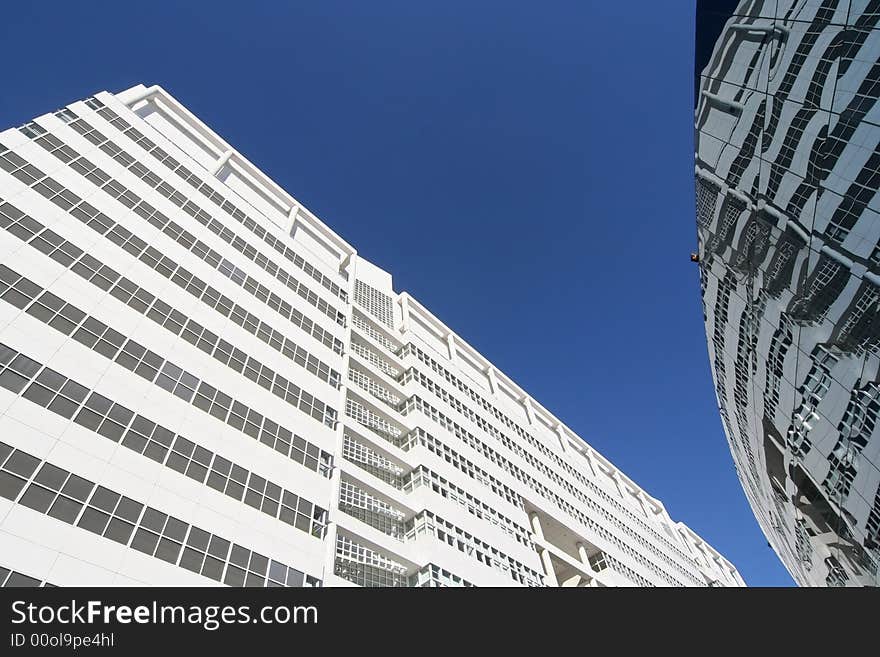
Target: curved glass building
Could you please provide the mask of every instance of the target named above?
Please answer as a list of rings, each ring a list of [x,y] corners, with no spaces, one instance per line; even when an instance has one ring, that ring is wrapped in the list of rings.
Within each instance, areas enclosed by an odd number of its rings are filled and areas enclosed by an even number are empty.
[[[697,13],[697,85],[695,123],[696,210],[701,288],[710,362],[722,421],[745,493],[768,540],[799,585],[877,586],[880,557],[880,421],[880,198],[877,194],[880,168],[880,0],[744,0],[738,3],[699,2]]]

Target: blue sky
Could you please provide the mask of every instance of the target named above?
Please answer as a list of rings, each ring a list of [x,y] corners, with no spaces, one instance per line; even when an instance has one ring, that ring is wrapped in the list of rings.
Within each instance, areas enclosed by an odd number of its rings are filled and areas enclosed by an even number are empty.
[[[89,2],[9,3],[0,32],[6,53],[0,126],[11,126],[101,90],[118,91],[140,82],[165,88],[357,248],[360,254],[393,273],[397,290],[407,290],[648,491],[663,500],[673,519],[683,520],[732,560],[750,585],[792,585],[759,529],[736,477],[714,401],[700,308],[698,271],[688,257],[696,242],[693,202],[693,2],[435,2],[238,2],[215,1],[180,3]]]

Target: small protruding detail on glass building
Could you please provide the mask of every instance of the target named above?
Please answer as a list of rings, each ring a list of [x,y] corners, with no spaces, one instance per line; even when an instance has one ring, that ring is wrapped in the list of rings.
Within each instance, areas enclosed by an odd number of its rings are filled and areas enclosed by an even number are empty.
[[[721,419],[745,493],[771,546],[799,584],[818,586],[873,586],[880,583],[880,421],[880,198],[877,194],[880,166],[880,0],[745,0],[721,13],[718,2],[697,2],[697,89],[695,120],[695,181],[699,271],[709,356]]]

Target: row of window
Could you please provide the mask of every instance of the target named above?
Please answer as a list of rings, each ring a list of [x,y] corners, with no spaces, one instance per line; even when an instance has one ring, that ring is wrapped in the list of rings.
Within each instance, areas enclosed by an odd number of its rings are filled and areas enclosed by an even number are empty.
[[[647,538],[636,534],[631,524],[635,525],[678,555],[685,563],[690,564],[691,560],[679,547],[602,489],[532,435],[507,415],[412,343],[408,343],[395,352],[394,345],[386,340],[380,343],[401,358],[413,355],[495,417],[540,451],[544,457],[554,462],[582,484],[586,486],[612,509],[606,509],[593,503],[605,517],[610,519],[613,510],[626,516],[627,523],[615,518],[614,522],[628,533],[635,534],[638,540],[653,554],[692,581],[698,581],[693,573],[652,544]],[[411,368],[396,379],[404,383],[412,379],[457,409],[530,463],[571,491],[576,490],[572,484],[555,475],[543,461],[535,458],[518,444],[481,418],[415,368]],[[377,331],[371,328],[367,320],[355,313],[353,321],[355,327],[368,332],[373,338]],[[379,367],[378,356],[369,351],[370,363]],[[580,499],[585,497],[579,490],[575,493]],[[361,386],[372,392],[369,387]],[[388,373],[384,367],[379,368]],[[645,560],[639,556],[640,562]]]
[[[60,308],[49,325],[66,334],[73,333],[75,339],[184,400],[312,470],[329,478],[332,456],[252,409],[158,356],[132,340],[126,340],[123,335],[81,312],[46,291],[28,309],[29,313],[41,319]],[[0,297],[22,309],[40,294],[41,288],[4,266],[0,266]],[[51,409],[70,418],[76,407],[65,404]],[[25,384],[9,373],[10,385]]]
[[[363,359],[390,377],[395,378],[400,374],[401,370],[392,365],[386,360],[377,354],[371,349],[352,336],[351,344],[351,352]]]
[[[355,310],[352,315],[352,324],[357,328],[364,333],[378,344],[382,346],[391,353],[396,355],[400,349],[399,345],[391,340],[373,326],[370,321],[363,317],[359,311]]]
[[[326,510],[298,496],[156,423],[107,398],[18,352],[0,344],[0,386],[80,425],[182,474],[312,535],[322,538],[325,526]],[[313,457],[307,456],[303,440],[303,446],[295,449],[298,458],[315,461]],[[310,461],[305,467],[316,468]]]
[[[102,235],[106,236],[128,252],[188,291],[191,284],[198,289],[191,294],[200,298],[206,284],[182,267],[174,260],[112,220],[75,194],[13,152],[0,145],[0,167]],[[133,196],[129,201],[136,214],[164,233],[293,324],[338,353],[342,353],[342,342],[253,278],[236,275],[237,270],[225,265],[222,256],[207,245],[137,196]],[[89,163],[93,169],[85,176],[98,186],[105,185],[104,190],[119,201],[123,195],[115,196],[117,187],[106,187],[115,181]],[[222,232],[222,224],[211,219],[209,228]],[[71,168],[86,167],[81,158],[71,163]],[[180,272],[186,280],[182,281],[174,280],[174,274]]]
[[[474,587],[474,585],[466,580],[434,564],[428,564],[411,577],[410,585],[414,587]]]
[[[320,311],[341,325],[345,324],[345,316],[278,265],[205,211],[178,191],[175,187],[163,181],[146,167],[105,137],[82,119],[76,119],[69,123],[71,127],[153,188],[255,263]],[[25,134],[41,133],[34,141],[46,150],[103,188],[129,208],[135,207],[140,199],[137,194],[123,186],[121,182],[110,179],[105,173],[83,157],[69,159],[71,154],[78,155],[73,149],[35,123],[30,123]],[[108,177],[106,182],[99,183],[93,179]]]
[[[385,294],[373,287],[359,280],[355,280],[354,301],[377,319],[388,327],[393,329],[393,303],[391,297]]]
[[[432,512],[424,510],[406,523],[406,537],[409,541],[422,534],[431,535],[453,547],[477,561],[507,575],[517,582],[527,586],[543,586],[543,576],[537,571],[525,565],[482,540],[441,518]]]
[[[517,493],[462,456],[459,451],[453,449],[421,428],[417,427],[407,434],[403,449],[407,450],[417,445],[424,447],[441,458],[454,467],[493,491],[519,508],[523,508],[523,502]],[[503,468],[513,476],[540,494],[563,511],[600,536],[644,563],[645,559],[622,541],[619,537],[611,532],[602,524],[592,519],[572,504],[523,473],[524,479],[516,472]]]
[[[4,265],[0,265],[0,297],[33,316],[106,357],[117,362],[149,381],[222,420],[232,424],[220,410],[244,410],[250,424],[260,424],[255,420],[249,420],[252,415],[261,420],[262,416],[167,360],[98,320],[92,317]],[[236,354],[219,351],[214,354],[222,362],[313,418],[331,427],[335,424],[336,412],[285,378],[250,357],[235,359]],[[210,399],[193,399],[197,391],[200,396]],[[252,429],[248,434],[257,438]]]
[[[420,372],[411,367],[402,377],[402,383],[414,380],[452,405],[491,434],[499,438],[502,442],[543,472],[555,480],[581,499],[586,501],[586,496],[572,486],[570,482],[566,482],[559,477],[545,464],[534,457],[513,441],[509,439],[469,409],[452,397],[444,390],[432,382]],[[466,393],[488,410],[493,411],[496,417],[510,426],[519,429],[518,433],[528,440],[532,444],[556,459],[567,470],[571,470],[573,474],[577,474],[579,479],[610,503],[630,516],[635,516],[623,506],[611,499],[609,495],[590,482],[586,481],[581,473],[575,471],[570,464],[564,462],[513,421],[450,373],[410,342],[403,349],[400,354],[402,358],[412,352],[423,361],[434,367],[437,372]],[[654,554],[691,580],[695,579],[694,575],[688,570],[652,545],[644,538],[634,532],[632,527],[615,517],[607,510],[592,502],[592,506],[628,534],[633,535]],[[457,435],[463,432],[472,439],[476,440],[472,435],[441,414],[435,409],[416,398],[422,411],[427,413],[429,417],[437,419],[444,427],[448,428]],[[680,584],[680,582],[641,555],[629,546],[624,546],[625,550],[635,559],[671,583]],[[358,418],[365,413],[353,413],[347,408],[347,413],[375,430],[378,417],[370,418],[368,423]],[[647,530],[656,538],[663,538],[638,518],[641,528]],[[667,540],[662,541],[686,559],[686,556]],[[604,528],[602,532],[607,538],[612,535]],[[614,537],[614,542],[623,545],[619,538]],[[386,401],[381,394],[373,394],[378,398]],[[516,468],[519,473],[534,481],[523,472]],[[580,517],[583,523],[584,517],[582,513],[574,517]],[[598,526],[598,523],[589,522],[590,525]],[[370,387],[361,386],[371,392]],[[408,413],[405,406],[402,413]],[[380,436],[387,432],[380,430]],[[363,319],[356,323],[365,323]],[[571,509],[575,508],[567,504]]]
[[[430,563],[410,578],[410,586],[414,586],[430,588],[454,588],[471,587],[475,586],[465,579],[433,563]]]
[[[363,372],[354,365],[350,363],[348,374],[349,380],[392,409],[397,410],[402,398],[396,394],[391,390],[375,381],[374,378]]]
[[[0,226],[82,277],[175,334],[181,336],[195,346],[240,373],[246,369],[257,371],[260,378],[275,378],[274,372],[184,314],[90,255],[8,203],[1,203],[0,208]],[[235,306],[230,314],[233,321],[252,332],[312,374],[338,388],[339,373],[273,329],[268,328],[272,333],[265,332],[266,324],[255,325],[248,322],[249,318],[239,314],[241,307]],[[177,272],[172,276],[172,280],[195,294],[199,292]],[[202,293],[206,299],[213,288],[209,287]]]
[[[419,487],[427,487],[439,495],[457,504],[476,517],[494,524],[518,542],[531,548],[533,545],[527,528],[511,520],[488,504],[424,466],[419,466],[409,473],[404,474],[404,470],[366,445],[346,434],[344,437],[342,457],[393,487],[408,493]]]
[[[266,442],[262,434],[268,431],[273,436],[292,436],[292,432],[278,425],[254,410],[186,371],[98,320],[75,307],[4,265],[0,265],[0,298],[21,309],[27,308],[28,313],[104,356],[115,361],[149,381],[256,439]],[[280,375],[268,376],[266,372],[273,373],[253,359],[249,359],[243,371],[244,375],[308,415],[330,427],[335,426],[336,412],[297,386]]]
[[[343,458],[388,484],[399,490],[403,488],[403,476],[404,470],[394,462],[378,453],[366,445],[346,433],[344,437],[342,454]]]
[[[406,577],[403,566],[389,567],[385,564],[379,566],[364,554],[371,551],[343,537],[338,543],[334,572],[336,575],[363,587],[474,587],[472,583],[434,564],[428,564],[410,577]]]
[[[400,411],[405,415],[414,410],[419,410],[439,423],[531,488],[592,529],[627,553],[632,558],[672,585],[681,585],[680,581],[627,544],[619,537],[553,492],[458,425],[441,414],[415,395],[406,401]],[[419,428],[412,431],[402,441],[398,436],[393,439],[387,428],[390,423],[348,398],[346,413],[358,422],[367,426],[384,438],[405,449],[416,443],[424,445],[470,476],[476,478],[515,504],[520,497],[511,491],[511,496],[504,495],[504,488],[494,486],[493,478]],[[552,478],[595,511],[603,515],[606,521],[618,527],[635,538],[652,552],[692,580],[696,579],[692,574],[648,542],[631,527],[567,482],[526,452],[525,458]],[[410,374],[424,379],[424,375],[413,369],[409,369]],[[519,453],[523,449],[516,444],[513,449]]]
[[[361,404],[354,400],[351,395],[347,395],[346,400],[346,415],[391,443],[400,446],[403,430],[391,423]]]
[[[365,588],[377,588],[408,587],[408,578],[403,574],[387,570],[371,565],[348,560],[337,556],[334,563],[334,575]]]
[[[501,410],[422,350],[412,343],[408,343],[399,351],[401,359],[412,354],[439,376],[463,393],[480,407],[489,413],[540,452],[543,458],[554,463],[586,488],[608,506],[610,511],[624,515],[629,523],[634,523],[653,538],[675,553],[686,563],[690,561],[688,555],[674,543],[589,479],[578,469],[545,445]],[[527,454],[522,447],[480,418],[472,411],[450,396],[448,392],[438,387],[417,370],[413,369],[412,377],[421,385],[454,407],[500,441],[511,450],[521,455]],[[650,551],[671,565],[681,570],[681,566],[674,566],[675,562],[654,546],[649,546]],[[686,573],[689,578],[695,578],[692,574]]]
[[[403,540],[403,525],[405,518],[405,514],[387,503],[381,500],[349,481],[342,480],[340,484],[339,509],[349,515],[398,540]]]
[[[0,587],[18,588],[45,587],[53,587],[54,585],[36,578],[25,575],[22,573],[0,566]]]
[[[334,574],[358,585],[364,587],[408,587],[409,583],[404,566],[392,560],[380,553],[357,543],[347,536],[340,534],[337,537],[334,568]]]
[[[524,510],[522,498],[512,489],[455,450],[437,439],[420,427],[417,427],[407,434],[400,448],[408,450],[418,446],[425,448],[472,479],[518,508]]]
[[[97,113],[144,150],[205,196],[241,224],[268,244],[287,259],[343,301],[347,301],[347,292],[296,253],[281,240],[268,233],[263,227],[221,194],[132,126],[116,113],[95,98],[86,99],[86,104],[93,109],[98,109]]]
[[[532,548],[533,544],[529,530],[506,516],[476,497],[425,466],[421,465],[405,476],[404,491],[410,492],[419,487],[427,487],[440,496],[457,504],[476,517],[489,522],[498,527],[523,545]]]
[[[616,535],[608,531],[605,525],[594,521],[581,511],[498,452],[417,396],[412,396],[405,403],[401,411],[404,416],[414,411],[421,412],[537,493],[586,525],[597,529],[601,535],[611,540],[622,550],[658,576],[674,585],[684,585],[667,572],[658,564],[649,560]],[[695,580],[694,576],[680,565],[659,551],[631,526],[611,513],[554,471],[538,461],[533,455],[525,452],[524,457],[534,467],[540,471],[594,512],[601,515],[607,523],[615,526],[666,561],[690,579]]]
[[[71,525],[79,527],[177,566],[231,586],[320,586],[320,581],[295,569],[145,505],[0,441],[0,496]]]

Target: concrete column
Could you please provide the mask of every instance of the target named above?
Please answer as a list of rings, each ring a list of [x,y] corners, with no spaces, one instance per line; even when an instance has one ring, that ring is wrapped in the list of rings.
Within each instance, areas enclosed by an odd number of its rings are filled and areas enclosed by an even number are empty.
[[[591,472],[594,477],[596,476],[596,467],[593,458],[589,449],[587,448],[581,452],[587,462]]]
[[[234,154],[234,150],[228,150],[221,155],[215,163],[210,171],[211,175],[216,177],[223,168]]]
[[[488,367],[486,370],[486,374],[488,379],[493,396],[497,396],[498,392],[498,383],[495,371],[493,367]]]
[[[528,396],[524,396],[521,401],[521,403],[525,409],[529,424],[534,425],[535,421],[534,411],[532,407],[530,398]]]
[[[626,485],[622,480],[618,471],[612,470],[611,477],[618,491],[619,496],[622,498],[626,498]]]
[[[549,550],[541,546],[537,546],[545,573],[545,585],[552,587],[557,587],[559,586],[552,563]],[[529,516],[533,533],[541,540],[545,540],[540,520],[538,513],[532,512]]]
[[[353,261],[356,255],[356,250],[350,253],[342,255],[339,260],[338,271],[343,272]],[[291,223],[290,227],[288,228],[288,232],[292,231],[293,226],[292,225],[296,215],[296,211],[298,210],[298,206],[292,207],[288,217]],[[352,303],[352,294],[348,293],[347,295],[349,303]],[[351,276],[352,280],[355,277]]]
[[[327,523],[325,538],[325,546],[323,569],[323,575],[322,579],[326,581],[328,577],[334,573],[335,565],[336,544],[337,536],[337,526],[335,522]]]
[[[288,219],[292,221],[295,220],[297,214],[300,208],[299,204],[294,203],[289,209],[288,214]]]
[[[453,334],[449,333],[447,336],[447,343],[449,355],[449,360],[455,363],[457,359],[456,358],[456,351],[455,338]]]
[[[557,587],[559,586],[552,563],[549,551],[545,548],[540,548],[540,556],[545,572],[545,584],[550,587]]]
[[[336,447],[334,455],[334,463],[330,478],[331,484],[331,496],[330,503],[327,513],[327,523],[324,541],[325,546],[323,570],[324,572],[323,579],[326,580],[328,576],[333,574],[335,566],[335,560],[337,533],[337,524],[332,521],[340,512],[338,507],[339,503],[341,480],[341,472],[338,462],[341,458],[341,446],[344,439],[344,427],[340,418],[336,430]],[[345,398],[345,383],[340,388],[340,400]],[[344,404],[339,408],[344,408]]]
[[[540,539],[544,541],[544,536],[542,528],[538,514],[532,511],[529,515],[531,525],[533,533]]]
[[[560,444],[561,449],[564,453],[568,451],[567,437],[563,428],[561,424],[557,424],[555,428]]]
[[[591,570],[591,567],[589,562],[589,558],[585,546],[579,541],[576,545],[579,557],[581,562]]]
[[[401,331],[405,333],[409,332],[410,328],[410,315],[408,297],[403,294],[400,298],[401,313],[402,317],[402,322]]]

